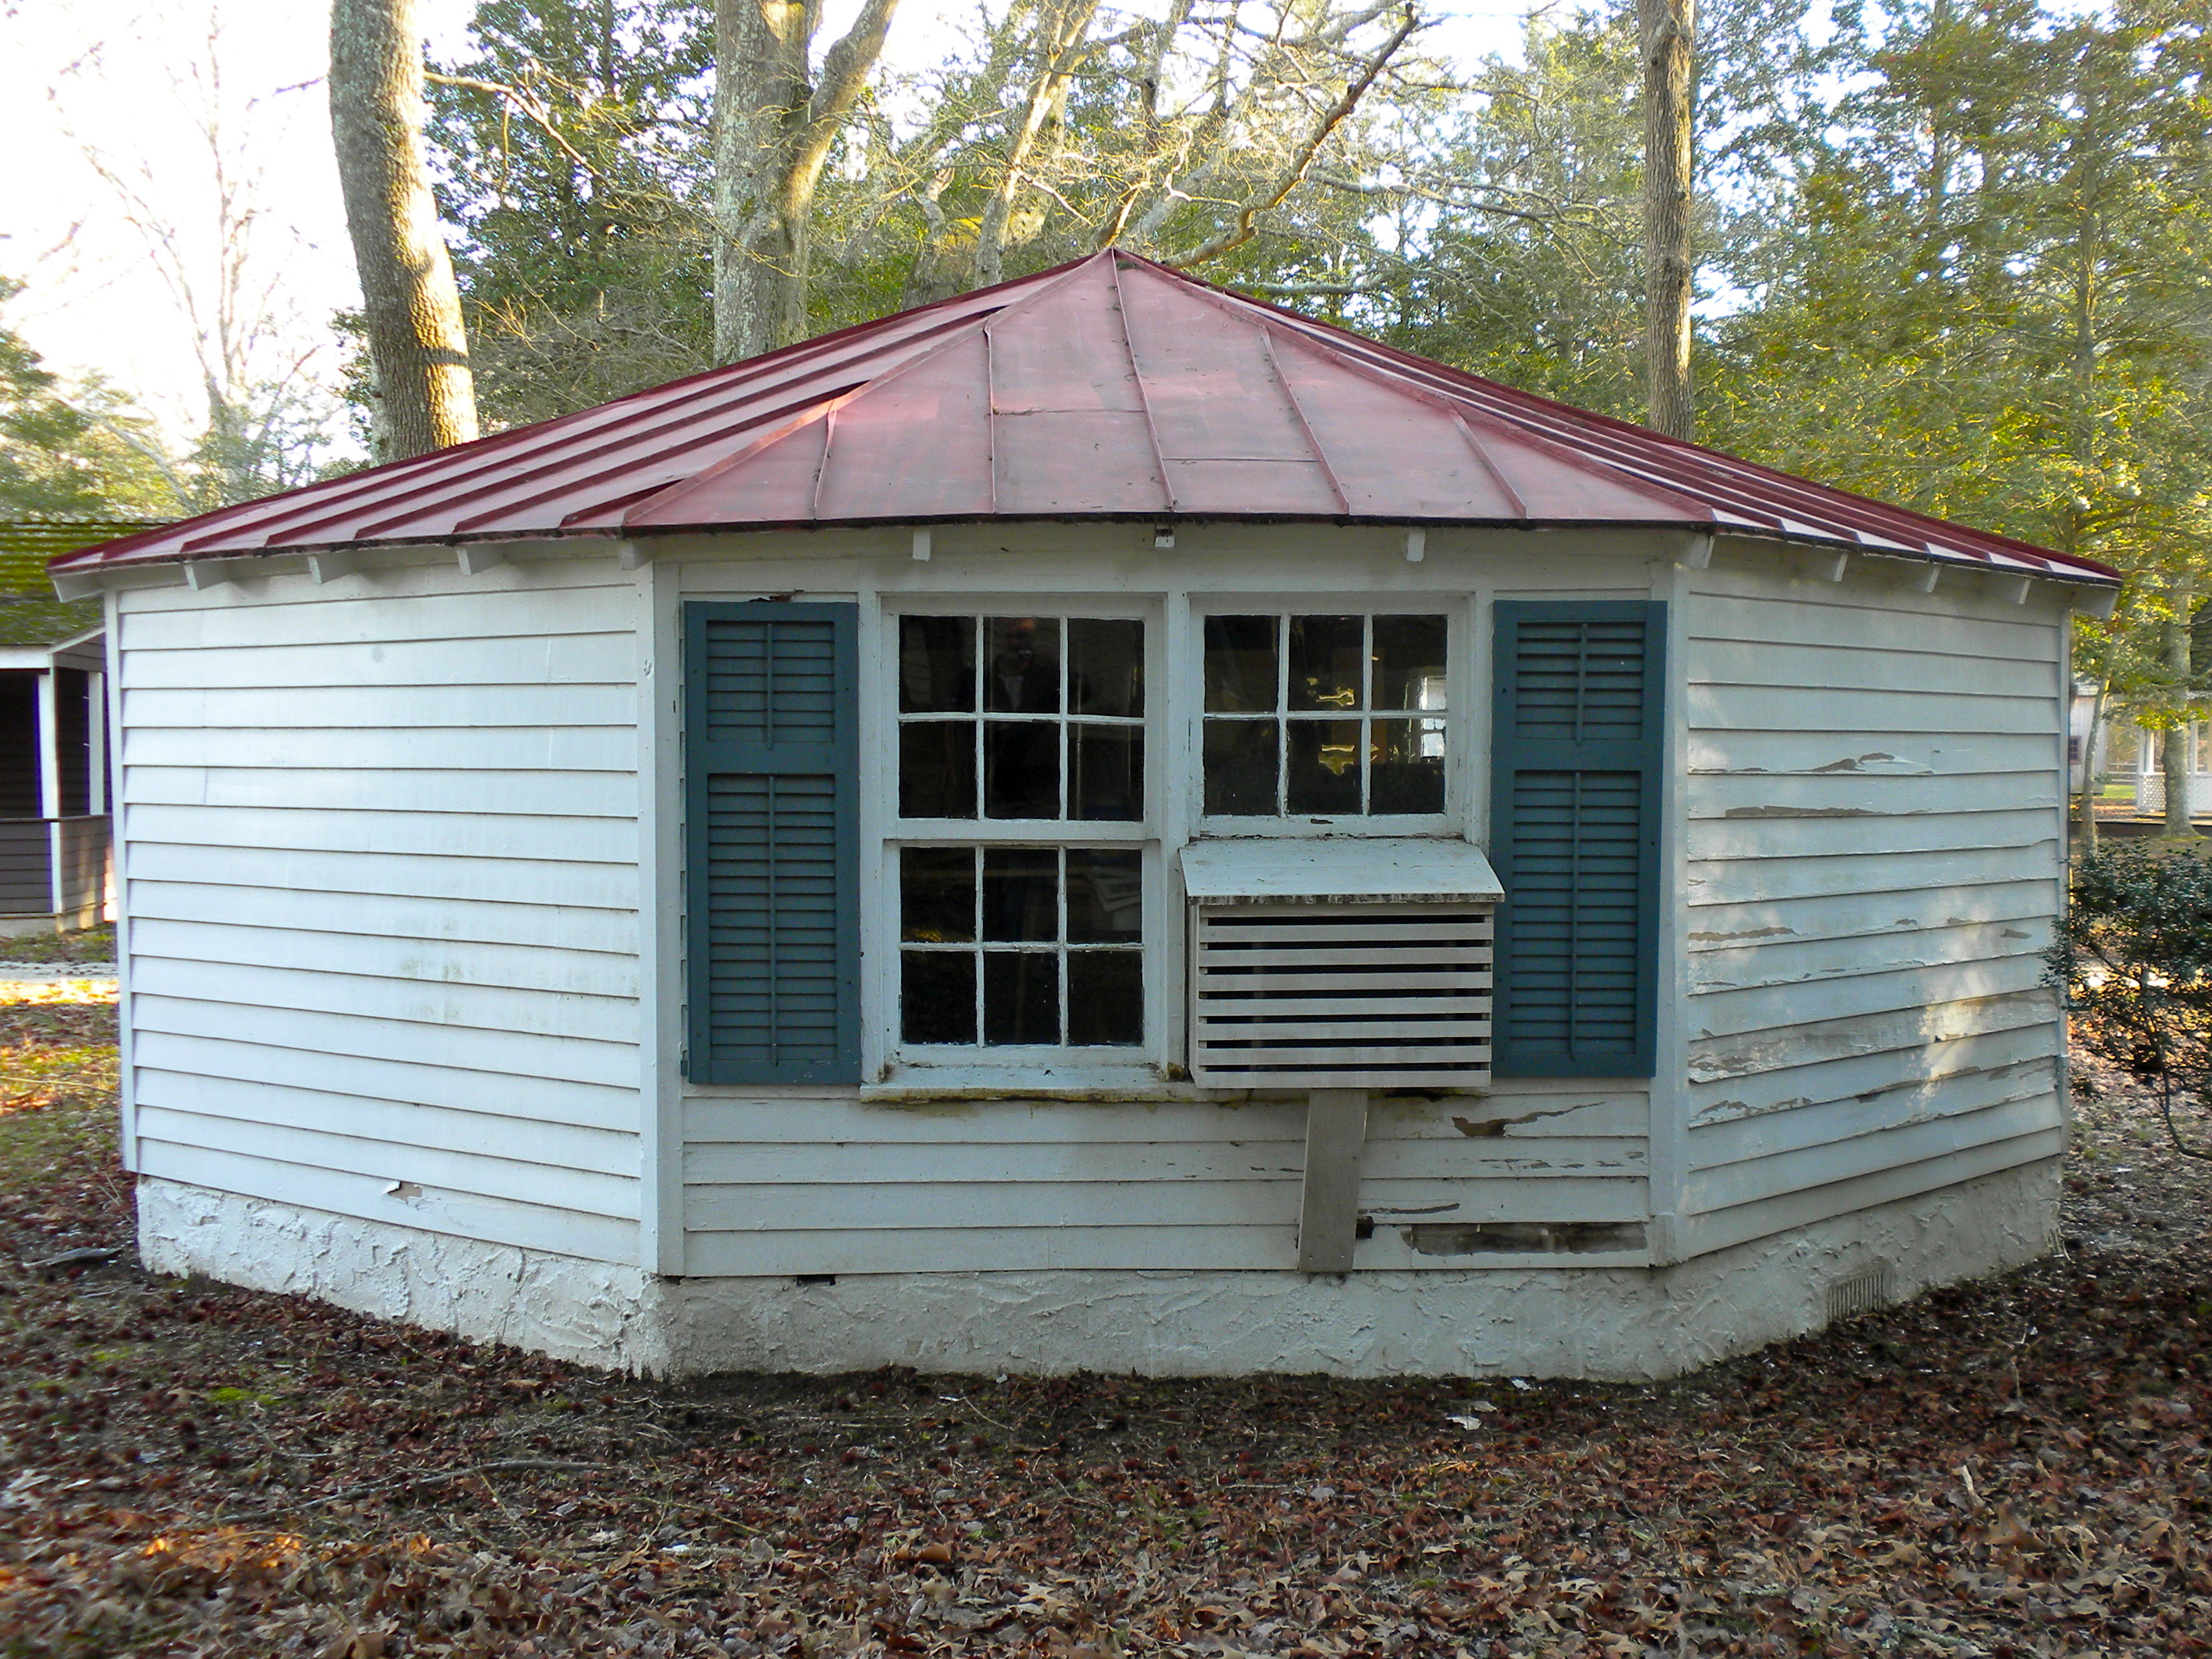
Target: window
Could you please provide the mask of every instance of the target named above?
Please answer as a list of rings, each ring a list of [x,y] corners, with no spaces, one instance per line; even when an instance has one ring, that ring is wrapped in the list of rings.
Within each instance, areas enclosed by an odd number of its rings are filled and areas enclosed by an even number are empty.
[[[1203,793],[1207,816],[1436,815],[1444,811],[1446,617],[1439,615],[1314,616],[1211,616],[1204,629]]]
[[[1141,854],[1133,848],[1006,847],[903,848],[900,854],[902,1037],[908,1044],[1129,1046],[1142,1041]]]
[[[1143,817],[1143,623],[1134,619],[1051,617],[908,616],[899,621],[899,814],[906,818],[1133,821]]]
[[[1134,617],[909,614],[897,618],[897,816],[903,823],[895,859],[899,928],[897,1041],[906,1051],[1035,1048],[1129,1048],[1146,1040],[1142,824],[1145,816],[1146,623]]]

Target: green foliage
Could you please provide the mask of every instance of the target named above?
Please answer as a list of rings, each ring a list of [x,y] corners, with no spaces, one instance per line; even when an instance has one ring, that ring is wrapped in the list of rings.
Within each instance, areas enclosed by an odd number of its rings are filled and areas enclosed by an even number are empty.
[[[2212,866],[2196,848],[2122,843],[2083,857],[2074,876],[2071,903],[2046,957],[2050,981],[2063,991],[2074,1020],[2074,1039],[2092,1053],[2157,1092],[2170,1136],[2186,1151],[2172,1115],[2176,1097],[2212,1108]]]
[[[112,390],[99,383],[68,389],[16,332],[0,325],[0,518],[153,516],[171,506],[171,494],[151,456],[155,452],[152,436]],[[21,291],[21,284],[0,276],[0,305]]]
[[[453,252],[465,300],[479,401],[491,425],[515,425],[585,407],[709,366],[711,341],[708,124],[714,25],[708,0],[484,0],[471,25],[471,51],[456,64],[433,66],[431,137],[443,212],[462,232]]]
[[[1626,419],[1644,414],[1640,75],[1632,12],[1580,15],[1564,24],[1533,18],[1525,34],[1525,66],[1492,58],[1478,68],[1474,109],[1452,124],[1431,170],[1442,188],[1411,192],[1400,258],[1380,278],[1385,297],[1361,312],[1393,343],[1516,386]]]

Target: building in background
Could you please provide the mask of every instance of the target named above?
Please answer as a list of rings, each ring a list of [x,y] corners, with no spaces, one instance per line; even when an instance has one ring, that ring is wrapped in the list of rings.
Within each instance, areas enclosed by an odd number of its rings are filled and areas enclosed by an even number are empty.
[[[112,896],[107,763],[104,607],[99,598],[60,601],[45,572],[50,557],[149,527],[136,520],[46,520],[0,521],[0,936],[83,927],[110,917]]]

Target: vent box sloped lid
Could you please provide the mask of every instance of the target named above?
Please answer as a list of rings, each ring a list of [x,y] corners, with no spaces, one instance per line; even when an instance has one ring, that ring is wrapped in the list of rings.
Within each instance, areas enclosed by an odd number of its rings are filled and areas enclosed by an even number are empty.
[[[1185,847],[1181,858],[1184,884],[1190,900],[1204,905],[1312,902],[1328,904],[1427,903],[1443,902],[1495,904],[1503,898],[1502,885],[1481,850],[1464,841],[1407,837],[1327,838],[1244,838],[1201,841]]]

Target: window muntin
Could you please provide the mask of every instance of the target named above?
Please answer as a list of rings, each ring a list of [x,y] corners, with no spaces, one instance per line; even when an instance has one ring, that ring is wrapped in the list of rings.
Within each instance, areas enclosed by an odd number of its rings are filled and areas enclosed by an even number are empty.
[[[899,817],[910,819],[1134,822],[1144,817],[1144,623],[1133,618],[1036,616],[908,615],[898,619]]]
[[[1444,811],[1445,682],[1449,629],[1443,614],[1288,615],[1212,615],[1204,623],[1203,811],[1210,817],[1436,815]]]
[[[901,1038],[907,1046],[1004,1046],[1133,1047],[1144,1041],[1141,854],[1133,848],[1012,846],[903,847],[899,854]]]

